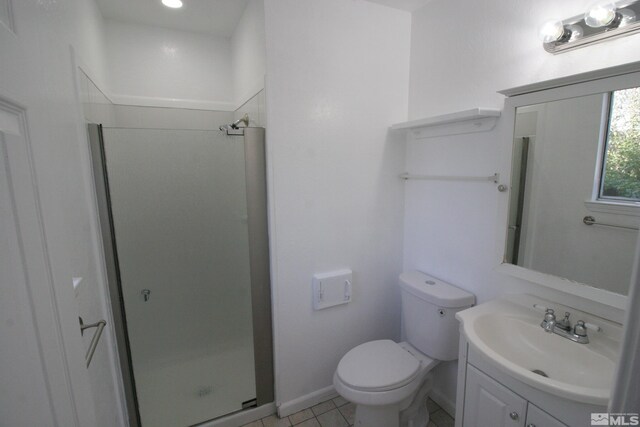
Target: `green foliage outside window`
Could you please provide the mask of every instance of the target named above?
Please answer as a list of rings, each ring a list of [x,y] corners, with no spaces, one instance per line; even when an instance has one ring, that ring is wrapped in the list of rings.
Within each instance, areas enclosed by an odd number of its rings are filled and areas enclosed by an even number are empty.
[[[640,201],[640,88],[621,90],[613,92],[608,135],[603,182],[601,197],[608,197],[628,199],[635,201]]]

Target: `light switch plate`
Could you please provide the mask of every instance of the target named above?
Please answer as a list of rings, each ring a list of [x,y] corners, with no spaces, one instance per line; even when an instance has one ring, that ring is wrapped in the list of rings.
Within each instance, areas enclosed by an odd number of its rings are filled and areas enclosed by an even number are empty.
[[[352,272],[349,268],[340,270],[324,273],[314,275],[312,280],[313,306],[314,310],[319,310],[338,305],[349,303],[352,298]]]

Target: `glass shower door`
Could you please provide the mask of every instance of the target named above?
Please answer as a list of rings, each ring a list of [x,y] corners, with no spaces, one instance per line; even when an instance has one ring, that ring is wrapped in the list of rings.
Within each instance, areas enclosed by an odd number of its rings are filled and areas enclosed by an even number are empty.
[[[143,427],[167,427],[190,426],[240,410],[256,398],[256,391],[244,150],[242,140],[211,131],[103,128],[104,147],[123,302],[139,412]]]

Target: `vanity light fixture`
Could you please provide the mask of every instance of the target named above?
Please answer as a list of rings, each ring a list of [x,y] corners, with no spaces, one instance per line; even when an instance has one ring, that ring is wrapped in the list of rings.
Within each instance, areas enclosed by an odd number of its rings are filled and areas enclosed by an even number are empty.
[[[539,35],[545,50],[554,54],[603,41],[607,39],[629,35],[640,31],[640,23],[636,18],[640,13],[640,0],[630,0],[613,2],[605,0],[595,4],[583,15],[577,16],[561,21],[551,21],[544,24],[541,29]]]
[[[184,5],[183,4],[182,0],[162,0],[162,4],[169,8],[178,9],[182,7]]]

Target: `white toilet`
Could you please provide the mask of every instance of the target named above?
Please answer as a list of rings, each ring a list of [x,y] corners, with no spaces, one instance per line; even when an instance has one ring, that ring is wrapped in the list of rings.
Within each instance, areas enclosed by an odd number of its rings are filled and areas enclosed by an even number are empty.
[[[401,273],[399,280],[402,299],[402,319],[407,342],[396,343],[390,340],[371,341],[353,348],[340,360],[333,379],[335,389],[344,398],[356,404],[355,426],[366,427],[426,427],[429,417],[425,402],[432,385],[432,376],[429,372],[441,361],[457,360],[459,339],[458,324],[454,314],[472,306],[475,301],[474,295],[418,271]]]

